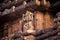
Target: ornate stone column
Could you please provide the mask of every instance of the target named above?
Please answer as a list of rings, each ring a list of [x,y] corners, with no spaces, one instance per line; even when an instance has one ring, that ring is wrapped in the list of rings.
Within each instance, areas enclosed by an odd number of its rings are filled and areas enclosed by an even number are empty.
[[[57,15],[57,26],[58,24],[57,32],[58,30],[57,39],[59,40],[60,36],[60,12],[58,12]]]

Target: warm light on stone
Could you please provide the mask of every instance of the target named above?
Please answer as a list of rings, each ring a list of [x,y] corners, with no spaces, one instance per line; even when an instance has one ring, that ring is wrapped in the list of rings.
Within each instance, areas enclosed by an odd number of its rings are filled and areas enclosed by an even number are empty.
[[[36,0],[36,5],[40,6],[38,5],[40,5],[40,1],[38,0]]]

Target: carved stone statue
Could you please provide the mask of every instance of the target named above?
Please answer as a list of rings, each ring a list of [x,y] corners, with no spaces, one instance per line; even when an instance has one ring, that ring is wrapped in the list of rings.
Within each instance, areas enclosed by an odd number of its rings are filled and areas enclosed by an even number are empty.
[[[27,11],[26,14],[23,14],[23,22],[24,24],[23,24],[23,32],[32,33],[34,32],[34,26],[33,26],[33,13],[30,12],[30,11]],[[34,37],[31,36],[31,35],[27,36],[24,37],[25,40],[32,40],[32,38],[34,39]],[[32,37],[32,38],[31,38]]]
[[[26,30],[33,30],[34,29],[33,24],[33,13],[32,13],[28,11],[27,10],[26,14],[23,14],[23,19],[24,23],[23,28],[24,26],[23,31],[26,32],[28,31]]]

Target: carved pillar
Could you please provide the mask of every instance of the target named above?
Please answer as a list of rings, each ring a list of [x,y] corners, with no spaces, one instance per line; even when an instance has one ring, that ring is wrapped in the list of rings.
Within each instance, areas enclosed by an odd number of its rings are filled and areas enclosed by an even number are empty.
[[[57,27],[58,35],[57,33],[58,38],[57,36],[58,40],[60,37],[60,12],[58,12],[57,15],[57,21],[58,29]]]

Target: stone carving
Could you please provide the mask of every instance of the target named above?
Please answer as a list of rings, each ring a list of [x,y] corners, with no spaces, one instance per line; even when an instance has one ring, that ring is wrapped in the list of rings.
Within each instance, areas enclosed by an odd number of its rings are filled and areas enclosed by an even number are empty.
[[[32,13],[28,11],[27,10],[26,14],[23,14],[23,19],[24,25],[23,26],[24,28],[23,29],[25,33],[27,30],[33,30],[33,24],[32,26],[33,18],[33,13]]]
[[[26,14],[23,14],[23,24],[24,22],[23,27],[23,32],[32,33],[34,32],[33,20],[33,13],[32,13],[29,11],[27,11]],[[33,35],[28,35],[30,36],[24,36],[24,40],[34,40],[34,39]]]

